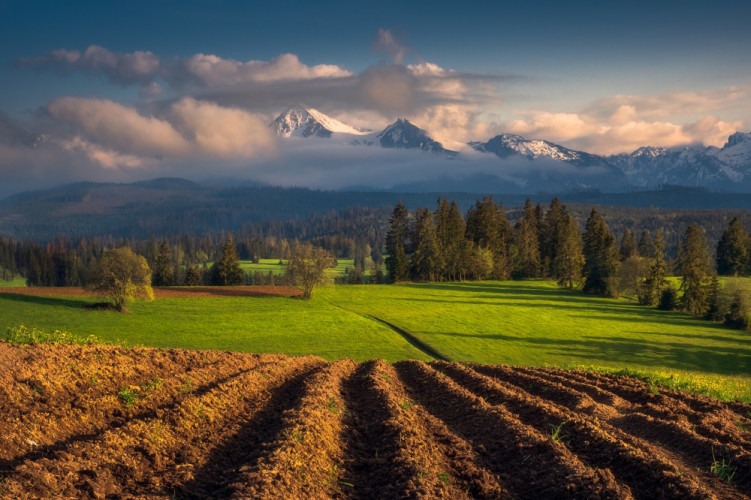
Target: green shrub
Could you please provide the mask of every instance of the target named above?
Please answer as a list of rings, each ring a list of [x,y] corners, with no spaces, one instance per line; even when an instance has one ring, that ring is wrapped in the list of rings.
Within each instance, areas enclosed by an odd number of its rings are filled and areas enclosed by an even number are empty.
[[[661,292],[660,297],[658,305],[658,309],[672,311],[678,309],[678,293],[675,287],[671,284],[668,284]]]

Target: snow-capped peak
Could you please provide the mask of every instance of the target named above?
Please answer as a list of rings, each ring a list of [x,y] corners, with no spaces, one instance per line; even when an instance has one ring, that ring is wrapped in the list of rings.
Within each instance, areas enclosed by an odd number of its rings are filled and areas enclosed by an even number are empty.
[[[306,107],[302,104],[296,104],[283,112],[269,125],[278,135],[286,137],[296,136],[307,137],[313,136],[322,137],[331,137],[332,134],[364,135],[368,133],[357,129],[331,117],[313,108]]]

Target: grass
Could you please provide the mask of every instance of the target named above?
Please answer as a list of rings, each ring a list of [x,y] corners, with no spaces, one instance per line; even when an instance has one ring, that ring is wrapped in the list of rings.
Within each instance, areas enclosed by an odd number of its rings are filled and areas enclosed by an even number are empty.
[[[254,298],[160,299],[153,302],[136,301],[130,307],[130,315],[107,311],[86,311],[83,305],[96,299],[73,297],[40,297],[0,294],[0,331],[19,324],[46,330],[65,330],[76,334],[151,346],[318,355],[330,360],[348,356],[358,361],[379,357],[389,361],[430,358],[385,323],[401,329],[450,360],[481,363],[594,369],[640,377],[658,389],[663,386],[751,402],[751,334],[679,313],[660,311],[627,301],[595,297],[558,288],[554,283],[543,281],[424,284],[335,286],[320,289],[312,301],[275,297]]]
[[[252,274],[259,270],[266,277],[270,271],[276,276],[283,274],[286,269],[286,261],[278,259],[259,259],[258,263],[248,260],[243,260],[239,261],[240,267],[244,272]],[[332,278],[345,276],[347,269],[354,269],[354,259],[337,259],[337,266],[329,272]],[[369,277],[372,264],[372,259],[368,256],[366,259],[364,274]],[[13,286],[25,286],[25,280],[22,284]],[[206,264],[211,267],[212,262]]]
[[[737,467],[731,464],[730,461],[726,462],[724,458],[720,461],[717,460],[715,456],[714,449],[712,449],[712,457],[713,461],[710,467],[710,471],[718,477],[723,480],[730,484],[731,484],[737,470]]]
[[[25,287],[26,285],[26,279],[24,278],[15,278],[17,279],[9,280],[0,280],[0,288],[7,287]]]
[[[565,423],[565,421],[555,425],[551,424],[551,439],[555,442],[562,443],[566,436],[562,434],[562,428]]]

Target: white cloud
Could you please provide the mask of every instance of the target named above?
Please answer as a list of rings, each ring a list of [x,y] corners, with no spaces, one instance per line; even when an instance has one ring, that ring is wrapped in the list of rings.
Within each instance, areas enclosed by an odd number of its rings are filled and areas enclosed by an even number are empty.
[[[744,127],[743,121],[725,121],[713,114],[728,106],[742,105],[749,95],[747,89],[732,87],[724,89],[701,92],[679,92],[654,95],[620,95],[598,100],[587,106],[581,112],[565,113],[539,112],[516,112],[523,117],[506,123],[506,131],[530,138],[538,138],[559,142],[567,146],[595,153],[606,154],[629,152],[646,145],[668,147],[699,143],[710,146],[722,146],[730,134]]]
[[[307,80],[321,78],[338,78],[350,76],[350,72],[345,69],[335,65],[322,64],[313,66],[308,66],[302,63],[295,54],[282,54],[268,61],[254,60],[242,62],[231,59],[224,59],[215,55],[197,54],[180,61],[176,70],[167,69],[164,77],[175,86],[180,87],[189,82],[206,87],[217,87],[234,85],[246,82],[271,82],[289,80]]]
[[[276,148],[276,138],[266,123],[254,115],[243,110],[223,107],[214,103],[198,101],[192,98],[185,98],[172,105],[171,114],[178,128],[185,131],[197,148],[204,154],[228,157],[252,157],[272,154]]]
[[[61,141],[61,146],[66,150],[72,152],[82,152],[92,160],[107,169],[128,168],[136,168],[144,165],[144,160],[138,156],[119,153],[111,149],[107,149],[87,141],[79,136],[76,136],[71,139]]]
[[[63,97],[52,101],[47,108],[50,115],[57,120],[70,125],[78,132],[83,134],[90,140],[123,153],[160,156],[165,155],[188,155],[193,149],[181,134],[167,121],[154,117],[143,116],[134,109],[122,105],[110,100],[72,97]]]

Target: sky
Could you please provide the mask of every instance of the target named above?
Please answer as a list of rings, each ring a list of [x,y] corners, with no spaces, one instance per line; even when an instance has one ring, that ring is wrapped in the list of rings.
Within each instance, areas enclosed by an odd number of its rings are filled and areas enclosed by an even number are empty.
[[[266,124],[291,104],[304,103],[353,126],[377,130],[405,116],[449,148],[464,150],[468,141],[483,141],[501,133],[513,133],[599,154],[629,152],[646,145],[669,147],[696,144],[721,147],[732,132],[751,130],[751,3],[747,1],[705,2],[506,2],[378,1],[259,2],[207,1],[50,2],[0,0],[0,194],[78,180],[123,181],[171,175],[203,180],[214,177],[255,179],[277,184],[340,187],[330,180],[343,175],[358,180],[357,162],[364,173],[372,173],[373,165],[394,160],[387,152],[342,150],[316,144],[312,152],[283,142],[271,134]],[[398,175],[399,168],[385,168],[389,176]]]

